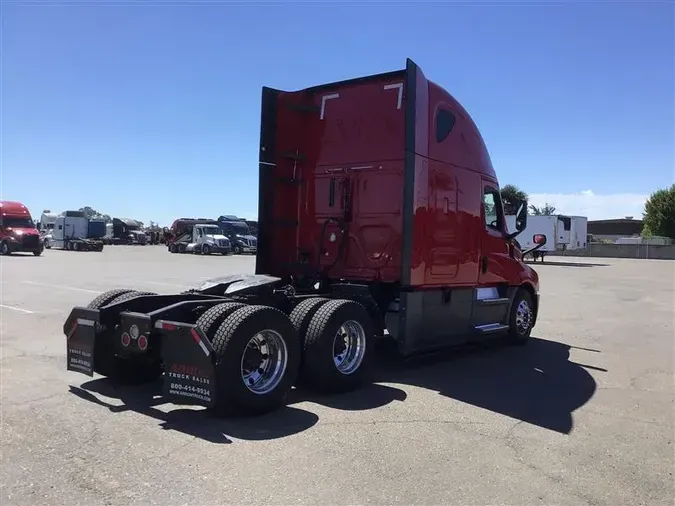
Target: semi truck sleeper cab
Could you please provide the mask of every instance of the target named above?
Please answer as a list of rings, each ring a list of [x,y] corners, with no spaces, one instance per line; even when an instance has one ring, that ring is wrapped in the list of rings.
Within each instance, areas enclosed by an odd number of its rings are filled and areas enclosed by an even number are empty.
[[[75,307],[64,324],[69,370],[145,382],[163,375],[164,395],[207,406],[218,412],[242,411],[261,414],[280,407],[296,381],[322,392],[348,391],[369,380],[375,339],[393,339],[402,355],[491,338],[526,344],[539,312],[538,275],[524,262],[515,238],[527,224],[527,202],[520,203],[514,233],[507,230],[498,181],[480,132],[465,109],[444,89],[427,78],[416,64],[408,59],[406,69],[294,91],[263,88],[259,160],[258,238],[255,273],[214,278],[196,289],[172,295],[160,295],[128,289],[105,292],[86,307]]]

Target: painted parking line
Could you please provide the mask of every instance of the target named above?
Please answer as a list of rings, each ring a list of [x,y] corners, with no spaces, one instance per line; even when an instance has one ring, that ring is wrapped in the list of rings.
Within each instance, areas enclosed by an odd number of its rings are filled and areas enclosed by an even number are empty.
[[[32,311],[17,307],[7,305],[3,304],[0,304],[0,308],[19,312],[27,314],[34,314],[34,312]]]
[[[57,289],[61,289],[75,291],[79,291],[88,293],[99,294],[103,292],[100,290],[94,290],[76,287],[73,287],[65,285],[57,285],[38,282],[28,281],[22,281],[22,283],[30,285]]]

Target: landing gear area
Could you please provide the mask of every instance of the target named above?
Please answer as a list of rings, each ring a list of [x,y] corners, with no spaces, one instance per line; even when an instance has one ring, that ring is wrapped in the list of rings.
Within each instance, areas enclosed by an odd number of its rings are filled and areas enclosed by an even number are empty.
[[[544,260],[547,252],[545,251],[534,251],[531,253],[532,257],[532,261],[536,263],[538,259],[541,259],[541,263],[544,263]]]
[[[102,241],[98,241],[82,239],[75,240],[65,240],[63,249],[70,251],[91,251],[102,252],[104,248],[104,244]]]
[[[347,294],[299,295],[289,286],[279,288],[273,284],[279,279],[261,275],[242,275],[205,283],[200,289],[172,295],[161,295],[129,289],[113,290],[96,297],[87,307],[74,307],[62,329],[67,338],[67,369],[92,376],[95,372],[121,383],[136,384],[162,379],[164,395],[169,399],[206,406],[217,414],[263,414],[283,407],[293,386],[307,388],[317,393],[328,394],[351,391],[370,381],[373,369],[375,338],[384,334],[375,322],[382,320],[373,315],[374,305],[366,303],[363,293]],[[534,320],[534,301],[527,290],[521,290],[515,295],[505,335],[507,341],[517,344],[527,343]]]

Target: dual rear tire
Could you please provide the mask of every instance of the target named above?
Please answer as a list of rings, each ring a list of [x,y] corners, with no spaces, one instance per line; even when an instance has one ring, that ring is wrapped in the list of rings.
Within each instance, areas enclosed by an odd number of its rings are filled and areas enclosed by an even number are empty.
[[[345,392],[356,388],[368,379],[371,370],[373,325],[372,320],[364,306],[352,300],[313,298],[299,303],[289,316],[274,307],[227,302],[211,307],[200,316],[196,323],[211,342],[216,356],[216,403],[214,410],[219,413],[261,414],[276,410],[284,405],[293,386],[299,380],[312,390],[324,393]],[[120,332],[97,324],[94,354],[94,369],[96,373],[127,384],[137,384],[157,379],[162,373],[160,354],[119,357],[115,351],[115,340]],[[150,293],[124,289],[110,291],[100,295],[89,304],[88,308],[95,309]]]
[[[313,298],[300,303],[289,316],[274,307],[233,303],[223,303],[210,309],[201,316],[197,324],[211,341],[216,357],[216,412],[223,413],[264,414],[284,406],[293,386],[299,380],[306,386],[323,393],[335,393],[353,390],[367,380],[371,369],[373,324],[365,308],[354,301]]]

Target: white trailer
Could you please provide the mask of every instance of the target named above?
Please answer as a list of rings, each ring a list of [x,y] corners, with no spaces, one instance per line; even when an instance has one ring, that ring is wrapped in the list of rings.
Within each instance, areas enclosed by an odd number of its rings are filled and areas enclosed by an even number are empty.
[[[526,250],[536,246],[532,241],[534,235],[541,234],[546,235],[547,241],[545,245],[532,253],[534,259],[541,257],[543,259],[548,252],[582,249],[586,247],[587,218],[578,216],[555,215],[535,216],[530,215],[527,221],[527,227],[519,237],[522,237],[521,248]],[[507,227],[509,231],[515,230],[515,215],[506,216]]]
[[[571,221],[570,234],[570,240],[566,250],[575,250],[584,249],[587,247],[588,227],[588,221],[587,217],[581,216],[569,216]]]

